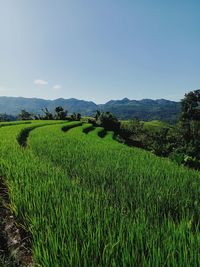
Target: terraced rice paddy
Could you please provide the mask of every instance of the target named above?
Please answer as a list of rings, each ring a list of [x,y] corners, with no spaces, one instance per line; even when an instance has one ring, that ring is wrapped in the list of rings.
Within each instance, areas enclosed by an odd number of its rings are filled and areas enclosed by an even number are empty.
[[[103,128],[95,128],[88,124],[77,122],[49,121],[35,121],[27,125],[23,124],[8,126],[0,128],[0,174],[7,186],[10,199],[10,208],[17,220],[27,231],[35,263],[39,266],[49,267],[82,266],[173,266],[200,266],[200,227],[199,223],[200,209],[200,173],[176,165],[167,159],[161,159],[150,153],[136,148],[130,148],[113,140],[113,132],[106,133]]]

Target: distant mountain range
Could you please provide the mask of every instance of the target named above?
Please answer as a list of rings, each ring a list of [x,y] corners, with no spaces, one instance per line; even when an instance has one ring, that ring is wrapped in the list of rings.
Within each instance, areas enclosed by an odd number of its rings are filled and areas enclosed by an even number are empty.
[[[32,113],[38,114],[42,114],[42,108],[48,108],[52,112],[56,106],[61,106],[69,111],[69,113],[80,113],[85,116],[91,116],[95,114],[96,110],[109,111],[113,113],[120,119],[129,119],[134,117],[138,117],[139,119],[147,121],[152,120],[162,120],[168,122],[174,122],[177,120],[180,113],[180,102],[178,102],[162,99],[154,100],[150,99],[134,100],[130,100],[127,98],[120,100],[112,100],[104,104],[99,105],[94,103],[94,102],[75,99],[74,98],[66,99],[61,98],[54,100],[47,100],[35,98],[11,97],[6,97],[2,96],[0,99],[0,114],[4,113],[15,116],[20,113],[21,110],[24,109]]]

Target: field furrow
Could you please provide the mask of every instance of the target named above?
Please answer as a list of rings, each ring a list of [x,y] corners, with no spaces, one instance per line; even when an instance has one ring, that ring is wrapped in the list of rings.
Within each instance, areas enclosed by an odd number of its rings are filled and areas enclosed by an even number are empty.
[[[89,136],[97,137],[96,136],[103,138],[106,134],[106,130],[102,127],[96,127],[94,130],[94,131],[89,132]]]
[[[71,129],[82,125],[82,123],[81,122],[73,121],[75,122],[70,122],[69,124],[62,127],[62,131],[65,132],[66,132]]]
[[[15,122],[1,122],[0,125],[0,129],[2,127],[11,126],[24,125],[25,123],[25,125],[33,123],[30,121],[17,121]]]
[[[92,124],[86,123],[85,123],[82,128],[83,132],[83,133],[87,134],[92,131],[96,129],[95,128]]]
[[[31,126],[25,127],[21,130],[17,137],[17,140],[20,146],[25,147],[27,146],[27,140],[30,133],[32,131],[37,128],[50,125],[54,124],[52,125],[67,123],[64,121],[65,122],[61,121],[50,121],[52,122],[47,121],[42,123],[41,122],[32,124]]]

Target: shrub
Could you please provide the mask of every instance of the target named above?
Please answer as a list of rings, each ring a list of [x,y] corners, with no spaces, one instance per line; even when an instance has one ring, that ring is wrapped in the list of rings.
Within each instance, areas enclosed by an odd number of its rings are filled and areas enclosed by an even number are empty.
[[[105,130],[110,131],[115,131],[113,132],[118,133],[120,129],[120,122],[118,120],[112,113],[108,112],[102,112],[99,116],[97,120],[97,125],[98,125],[104,128]]]

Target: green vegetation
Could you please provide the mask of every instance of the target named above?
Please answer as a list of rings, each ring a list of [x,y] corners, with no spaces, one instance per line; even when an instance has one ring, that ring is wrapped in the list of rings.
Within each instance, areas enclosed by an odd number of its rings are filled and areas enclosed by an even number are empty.
[[[28,146],[22,149],[16,139],[31,125],[22,124],[0,128],[0,175],[6,180],[11,203],[11,208],[18,220],[31,234],[31,241],[34,258],[38,265],[46,267],[87,266],[163,266],[171,267],[184,266],[198,267],[200,263],[199,256],[200,236],[199,227],[200,205],[200,173],[177,165],[166,158],[160,158],[147,151],[136,148],[131,148],[113,140],[113,132],[107,131],[101,127],[94,128],[91,124],[85,124],[81,126],[79,121],[74,122],[44,121],[35,121],[27,138]]]
[[[0,122],[0,127],[11,126],[23,124],[29,124],[32,122],[30,121],[25,121],[27,122],[22,121],[24,122],[20,121],[14,121],[12,122]]]
[[[97,110],[95,117],[96,121],[96,124],[99,126],[103,126],[106,130],[110,131],[119,132],[120,126],[120,122],[118,120],[112,113],[108,112],[101,112]]]
[[[150,151],[157,155],[166,157],[170,155],[179,145],[178,139],[179,140],[181,139],[181,135],[179,134],[178,127],[174,125],[172,125],[159,121],[142,122],[135,118],[134,120],[126,121],[121,123],[120,131],[117,137],[118,140],[127,144],[130,146],[134,146],[142,148]]]
[[[200,99],[200,90],[196,90],[188,93],[181,102],[181,115],[179,120],[177,124],[171,125],[161,121],[140,122],[136,117],[133,120],[122,122],[120,128],[117,139],[131,146],[135,146],[143,148],[149,150],[159,156],[169,157],[173,160],[179,164],[183,164],[191,168],[200,169],[200,105],[199,107]]]
[[[72,122],[66,125],[61,128],[63,132],[66,132],[71,129],[78,126],[81,126],[82,124],[83,123],[79,122],[73,121],[75,122]]]
[[[92,125],[94,124],[85,123],[82,128],[84,133],[87,134],[91,131],[92,131],[96,128]]]
[[[144,128],[149,129],[153,129],[151,130],[155,129],[155,130],[163,128],[170,128],[173,126],[165,122],[157,120],[151,120],[153,121],[143,122]]]
[[[7,113],[16,116],[21,111],[22,107],[26,110],[31,113],[42,115],[42,110],[45,107],[52,113],[57,106],[62,106],[64,110],[68,110],[71,114],[75,113],[79,113],[85,116],[93,116],[96,110],[100,110],[106,112],[111,112],[120,119],[130,119],[134,117],[138,117],[141,120],[149,121],[154,120],[160,120],[165,121],[171,123],[176,123],[180,114],[181,109],[179,108],[181,107],[180,103],[163,99],[158,100],[144,99],[139,101],[126,99],[118,100],[112,100],[106,103],[107,104],[98,105],[93,102],[75,99],[62,99],[50,100],[38,99],[15,97],[0,97],[0,113]],[[3,114],[2,117],[5,117],[5,114]],[[0,120],[2,119],[0,114]]]

